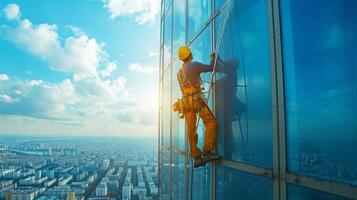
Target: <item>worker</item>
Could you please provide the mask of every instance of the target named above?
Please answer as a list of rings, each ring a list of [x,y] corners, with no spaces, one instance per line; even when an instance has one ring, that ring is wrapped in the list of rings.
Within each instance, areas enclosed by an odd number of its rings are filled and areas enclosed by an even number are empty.
[[[190,146],[191,154],[194,159],[194,168],[205,166],[208,162],[220,160],[222,157],[215,152],[216,145],[217,123],[215,117],[202,96],[200,74],[206,72],[213,72],[214,64],[215,53],[211,54],[210,60],[211,60],[210,64],[206,65],[199,62],[192,62],[193,57],[190,48],[186,46],[181,46],[178,50],[178,56],[180,60],[184,62],[177,75],[182,94],[182,98],[180,99],[173,105],[174,111],[178,111],[185,119],[187,130],[188,141]],[[197,146],[198,140],[196,123],[197,125],[197,113],[201,117],[206,129],[205,128],[204,145],[202,152]]]

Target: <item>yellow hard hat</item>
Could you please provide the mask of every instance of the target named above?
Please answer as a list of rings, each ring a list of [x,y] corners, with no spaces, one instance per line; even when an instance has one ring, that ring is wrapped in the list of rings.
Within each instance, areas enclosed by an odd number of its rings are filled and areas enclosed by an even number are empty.
[[[179,59],[183,61],[190,56],[191,52],[191,49],[189,47],[185,46],[180,46],[182,47],[179,47],[178,51],[178,55]]]

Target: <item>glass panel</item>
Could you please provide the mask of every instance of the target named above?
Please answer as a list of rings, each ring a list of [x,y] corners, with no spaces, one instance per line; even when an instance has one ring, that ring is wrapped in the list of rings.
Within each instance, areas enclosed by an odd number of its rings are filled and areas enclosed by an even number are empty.
[[[269,199],[273,199],[273,184],[271,179],[239,171],[234,169],[228,168],[219,165],[217,166],[216,177],[217,180],[216,185],[217,185],[216,192],[216,200],[239,199],[263,199],[267,200]]]
[[[161,171],[161,178],[160,182],[161,194],[162,199],[167,199],[169,198],[170,184],[169,176],[170,160],[170,152],[166,151],[163,151],[162,154],[163,157]]]
[[[219,51],[220,61],[218,63],[216,77],[216,113],[218,121],[219,138],[218,145],[219,153],[224,154],[225,159],[238,161],[260,166],[272,168],[272,141],[273,134],[272,111],[269,40],[268,35],[267,4],[267,0],[241,0],[231,4],[233,7],[218,17],[215,23],[217,42],[222,37],[221,45]]]
[[[209,64],[210,62],[211,41],[211,34],[210,27],[207,27],[191,46],[191,49],[193,57],[193,61],[197,61],[205,64]],[[198,146],[201,147],[203,146],[204,136],[204,126],[202,122],[202,120],[201,119],[197,130],[198,136]],[[211,77],[211,73],[209,72],[207,73],[202,73],[201,76],[204,91],[207,92],[209,88],[209,84]],[[204,92],[205,96],[207,96],[208,95]],[[209,105],[211,105],[211,101],[210,100]],[[212,100],[212,98],[209,99]]]
[[[165,29],[164,38],[164,70],[163,74],[164,74],[163,80],[164,78],[163,95],[163,116],[162,120],[163,126],[163,145],[166,147],[170,147],[170,129],[171,121],[170,123],[171,107],[171,70],[170,66],[171,60],[171,53],[172,25],[172,11],[171,13],[172,6],[170,6],[170,11],[168,11],[165,17],[165,26],[164,31]]]
[[[165,11],[164,9],[165,15],[170,12],[172,11],[168,11],[170,8],[173,0],[164,0],[164,7]]]
[[[189,40],[191,40],[195,34],[204,24],[209,18],[210,17],[211,1],[209,0],[199,0],[201,1],[195,0],[188,0],[188,36]]]
[[[231,1],[232,3],[232,0],[215,0],[215,9],[216,11],[221,8],[222,5],[227,1]]]
[[[184,171],[185,167],[185,157],[181,154],[173,153],[173,157],[172,174],[172,183],[171,181],[172,187],[172,192],[173,200],[182,200],[184,199],[185,177]]]
[[[287,195],[289,200],[302,200],[300,199],[307,200],[314,200],[318,199],[329,200],[344,200],[345,198],[340,197],[330,194],[311,189],[304,187],[299,186],[292,184],[288,184],[287,191]]]
[[[163,144],[165,148],[170,147],[170,125],[171,105],[171,100],[170,96],[171,84],[171,69],[169,66],[164,73],[164,79],[163,102],[163,116],[162,120],[163,126],[163,133],[162,131],[163,137]]]
[[[174,25],[173,36],[173,52],[174,52],[173,56],[177,58],[177,51],[180,46],[185,44],[185,4],[181,1],[174,1],[173,13],[173,21]],[[173,147],[177,148],[184,151],[185,145],[185,122],[183,119],[179,119],[177,113],[173,113],[173,130],[172,135],[173,143]],[[181,97],[181,93],[177,79],[176,75],[180,68],[182,63],[178,60],[174,63],[173,74],[173,95],[172,104],[179,98]]]
[[[288,162],[288,170],[299,173],[342,181],[350,184],[357,185],[357,161],[356,157],[357,147],[357,63],[357,24],[355,20],[357,16],[357,1],[351,0],[340,1],[336,0],[327,1],[321,0],[312,1],[304,0],[288,0],[281,3],[282,18],[284,65],[286,104],[286,115]]]
[[[171,5],[165,17],[164,22],[165,27],[164,28],[164,66],[167,67],[171,61],[171,55],[172,51],[171,47],[172,33],[172,7]]]
[[[196,168],[197,169],[192,169],[192,163],[190,163],[190,167],[187,169],[189,170],[188,191],[189,196],[188,199],[191,199],[191,194],[193,200],[209,200],[210,198],[211,184],[211,165],[209,164],[204,167]],[[191,174],[193,173],[193,179],[191,175]]]

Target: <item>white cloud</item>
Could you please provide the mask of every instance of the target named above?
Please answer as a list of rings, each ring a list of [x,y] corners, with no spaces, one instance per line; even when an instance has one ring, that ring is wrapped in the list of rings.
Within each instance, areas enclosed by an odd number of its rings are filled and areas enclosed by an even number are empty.
[[[159,53],[155,52],[150,52],[148,53],[149,57],[153,58],[154,57],[159,57]]]
[[[0,30],[7,39],[15,44],[19,47],[44,60],[48,63],[51,69],[62,72],[73,73],[75,79],[79,79],[97,76],[97,69],[102,62],[104,62],[107,57],[106,52],[102,50],[103,44],[97,42],[94,38],[90,38],[84,33],[72,27],[73,31],[76,31],[75,35],[64,39],[62,43],[58,34],[56,25],[43,24],[37,25],[33,25],[30,20],[25,19],[20,21],[15,27],[6,26],[2,26]]]
[[[9,80],[9,78],[7,74],[0,74],[0,81],[5,81]]]
[[[151,74],[157,71],[158,69],[157,67],[153,67],[151,66],[145,67],[143,66],[139,63],[131,63],[130,65],[129,63],[128,69],[131,71],[141,73],[147,74]]]
[[[2,102],[10,104],[16,102],[16,100],[7,95],[3,94],[0,94],[0,102]]]
[[[4,11],[5,17],[10,20],[18,20],[20,17],[20,9],[18,5],[16,4],[8,4],[3,11]]]
[[[120,77],[114,80],[101,80],[100,78],[90,79],[84,79],[79,81],[75,81],[77,93],[84,98],[94,98],[101,101],[102,103],[104,99],[106,102],[115,101],[124,96],[127,94],[126,87],[125,88],[126,82],[126,78],[124,77]]]
[[[103,49],[104,44],[98,42],[84,33],[80,28],[73,26],[66,26],[67,30],[71,30],[72,36],[66,37],[60,36],[57,25],[45,24],[33,25],[29,19],[21,19],[20,8],[15,22],[0,26],[0,35],[24,50],[44,60],[52,70],[69,73],[74,76],[57,83],[51,83],[41,80],[25,80],[14,77],[10,77],[6,74],[0,74],[0,116],[7,119],[14,118],[38,120],[49,120],[48,123],[63,123],[63,121],[79,124],[94,128],[105,127],[111,129],[122,125],[128,131],[131,126],[133,133],[140,129],[146,131],[151,127],[153,131],[156,118],[154,103],[148,105],[144,98],[135,98],[135,93],[131,93],[127,87],[127,80],[124,76],[116,77],[113,73],[118,67],[115,63],[108,60],[108,55]],[[149,74],[154,72],[158,69],[150,66],[145,67],[137,63],[133,63],[129,67],[132,71]],[[134,12],[131,16],[145,15]],[[153,53],[148,55],[154,57],[158,55]],[[147,20],[151,21],[150,16]]]
[[[60,119],[68,117],[66,112],[69,107],[68,106],[75,104],[80,101],[75,92],[75,88],[71,80],[67,79],[57,84],[48,83],[41,80],[24,80],[13,78],[13,79],[0,85],[0,89],[2,104],[0,101],[0,113],[3,115],[28,116],[39,118],[53,118]]]
[[[99,72],[102,77],[107,77],[111,76],[112,72],[116,70],[118,68],[116,64],[113,62],[109,62],[111,63],[108,63],[106,68],[103,70]]]
[[[110,19],[114,19],[120,16],[125,16],[134,17],[136,22],[139,24],[143,24],[149,22],[154,22],[156,16],[159,12],[160,8],[160,0],[106,0],[104,6],[110,13],[111,14]]]
[[[70,25],[68,25],[67,28],[73,33],[77,36],[79,36],[85,34],[82,30],[82,29],[76,26]]]

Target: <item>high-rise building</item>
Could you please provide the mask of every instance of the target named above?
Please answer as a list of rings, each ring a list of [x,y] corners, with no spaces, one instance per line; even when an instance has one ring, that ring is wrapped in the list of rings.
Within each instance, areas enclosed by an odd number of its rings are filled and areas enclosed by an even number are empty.
[[[125,181],[125,182],[122,188],[122,200],[131,200],[132,185],[130,181]]]
[[[76,200],[75,193],[75,191],[70,191],[67,195],[67,200]]]
[[[161,0],[160,72],[159,141],[159,195],[161,199],[226,199],[337,199],[357,197],[357,124],[357,53],[357,1],[351,0],[312,1],[303,0]],[[185,130],[185,124],[170,107],[181,95],[176,75],[182,64],[177,58],[177,49],[184,44],[190,45],[193,56],[193,60],[209,64],[211,52],[216,52],[219,58],[212,85],[210,73],[202,74],[202,83],[206,96],[211,84],[213,88],[207,101],[218,121],[218,137],[217,150],[223,157],[222,161],[193,170]],[[198,127],[199,147],[204,139],[204,128],[201,121]]]
[[[11,191],[6,191],[5,196],[5,200],[12,200],[12,195]]]
[[[96,196],[107,196],[108,194],[108,190],[107,183],[105,182],[101,182],[97,187],[95,191],[96,191]]]
[[[42,171],[41,170],[37,170],[35,173],[35,179],[37,179],[37,180],[42,178]]]

